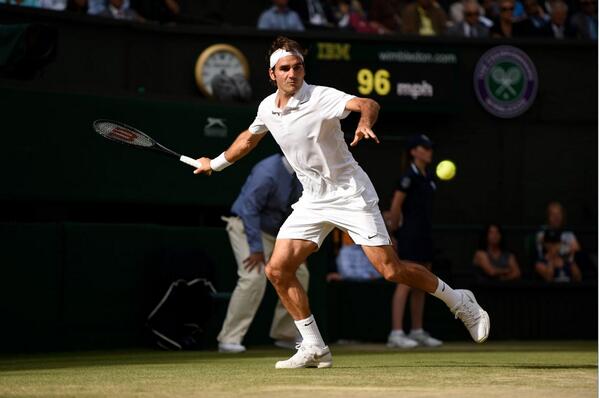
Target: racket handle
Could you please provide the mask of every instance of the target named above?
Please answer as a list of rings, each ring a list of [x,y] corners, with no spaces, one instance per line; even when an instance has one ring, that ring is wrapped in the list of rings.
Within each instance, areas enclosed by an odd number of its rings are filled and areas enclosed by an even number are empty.
[[[182,155],[179,160],[182,162],[187,164],[196,168],[200,168],[201,166],[200,162],[195,159]]]

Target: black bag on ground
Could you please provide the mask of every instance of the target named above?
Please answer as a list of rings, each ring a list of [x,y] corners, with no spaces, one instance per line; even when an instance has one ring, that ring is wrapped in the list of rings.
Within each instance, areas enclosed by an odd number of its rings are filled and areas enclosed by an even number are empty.
[[[156,345],[167,350],[178,350],[201,349],[204,345],[204,334],[206,326],[214,311],[214,295],[216,291],[211,282],[203,278],[197,278],[189,281],[180,279],[172,283],[161,300],[147,318],[147,323],[152,339]]]

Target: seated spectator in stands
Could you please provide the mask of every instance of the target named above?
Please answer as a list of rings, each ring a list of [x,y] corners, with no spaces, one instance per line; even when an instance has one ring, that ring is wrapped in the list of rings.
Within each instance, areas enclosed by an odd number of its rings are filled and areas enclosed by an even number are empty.
[[[300,19],[299,15],[288,7],[288,0],[272,0],[273,6],[263,12],[260,16],[257,25],[258,29],[265,30],[305,31],[304,26]]]
[[[447,30],[447,35],[451,36],[462,37],[485,38],[489,37],[489,29],[480,20],[481,8],[476,0],[468,0],[463,3],[463,21],[453,26]]]
[[[93,15],[97,15],[107,9],[107,4],[106,0],[88,0],[88,14]],[[124,7],[129,8],[130,8],[130,0],[124,0]]]
[[[576,30],[571,26],[573,25],[567,23],[568,12],[568,8],[567,4],[560,0],[551,2],[550,17],[550,21],[546,26],[543,36],[557,39],[574,38],[576,37]]]
[[[499,17],[494,23],[490,30],[491,37],[496,38],[512,38],[513,20],[514,2],[511,0],[501,0],[499,4],[500,6],[500,12]]]
[[[384,27],[389,32],[400,32],[401,28],[401,14],[408,1],[406,0],[373,0],[371,3],[369,18],[372,22],[376,22]]]
[[[309,28],[324,28],[333,27],[335,19],[329,1],[325,0],[289,0],[289,7],[296,11],[304,25]]]
[[[447,18],[445,13],[441,7],[433,0],[419,0],[405,7],[402,16],[402,33],[417,34],[421,36],[434,36],[443,34],[446,28]]]
[[[380,274],[376,271],[366,256],[360,245],[355,244],[347,232],[336,229],[332,232],[333,243],[336,248],[336,260],[334,265],[329,266],[328,272],[326,278],[327,281],[346,280],[372,280],[382,278]]]
[[[538,260],[535,266],[536,272],[540,275],[543,280],[550,282],[580,282],[582,278],[580,270],[576,263],[567,256],[561,254],[562,239],[561,237],[562,231],[556,230],[548,230],[544,232],[543,241],[544,253],[542,258]]]
[[[518,263],[514,255],[506,250],[504,236],[502,229],[498,224],[489,224],[482,233],[479,245],[479,250],[476,251],[473,260],[474,267],[477,267],[480,278],[484,280],[494,280],[507,281],[519,279],[521,274]]]
[[[67,0],[40,0],[40,6],[41,8],[53,10],[58,11],[62,11],[66,9],[67,4]]]
[[[360,245],[352,244],[350,245],[345,245],[341,248],[336,260],[337,270],[341,279],[358,280],[370,280],[382,278],[381,276],[372,265],[362,249]]]
[[[341,28],[348,29],[359,33],[382,34],[390,33],[391,32],[378,22],[368,20],[360,2],[356,0],[347,1],[343,0],[339,0],[336,9],[336,14],[338,18],[338,26]]]
[[[484,12],[485,17],[489,19],[491,22],[490,26],[494,25],[492,21],[495,21],[499,19],[500,11],[500,6],[498,0],[482,0],[482,5]]]
[[[40,0],[0,0],[0,4],[5,3],[9,5],[21,6],[26,7],[32,7],[39,8],[40,6]]]
[[[598,37],[598,21],[597,0],[579,0],[581,12],[576,13],[571,20],[571,24],[576,31],[579,38],[597,41]]]
[[[88,12],[88,0],[68,0],[66,10],[70,12],[83,14],[87,14]]]
[[[547,30],[546,29],[549,22],[549,18],[537,1],[538,0],[524,0],[524,5],[526,13],[526,16],[518,22],[514,22],[513,27],[513,37],[541,37],[547,34]]]
[[[97,15],[99,16],[116,19],[140,22],[144,22],[144,18],[143,18],[133,9],[129,7],[125,4],[124,0],[108,0],[106,3],[106,8],[101,12]]]
[[[478,20],[481,24],[487,28],[490,28],[493,24],[492,20],[488,18],[485,14],[485,9],[479,4],[477,0],[461,0],[453,3],[449,8],[449,15],[450,21],[448,22],[448,26],[453,26],[458,24],[464,21],[464,5],[469,2],[474,1],[478,5],[478,9],[479,15]],[[492,4],[498,4],[493,0],[492,0]]]
[[[536,243],[537,255],[539,259],[544,257],[543,245],[545,233],[552,230],[561,232],[560,233],[561,244],[559,254],[567,258],[571,261],[574,261],[574,255],[582,249],[574,233],[564,229],[565,223],[565,211],[561,203],[556,201],[548,203],[547,210],[547,224],[542,226],[536,235]]]

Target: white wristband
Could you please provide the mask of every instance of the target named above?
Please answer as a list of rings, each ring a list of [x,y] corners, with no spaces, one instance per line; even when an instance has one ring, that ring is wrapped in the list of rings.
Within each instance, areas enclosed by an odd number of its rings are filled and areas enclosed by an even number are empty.
[[[232,164],[232,163],[228,161],[225,157],[225,151],[218,156],[210,161],[210,166],[212,170],[217,171],[221,171]]]

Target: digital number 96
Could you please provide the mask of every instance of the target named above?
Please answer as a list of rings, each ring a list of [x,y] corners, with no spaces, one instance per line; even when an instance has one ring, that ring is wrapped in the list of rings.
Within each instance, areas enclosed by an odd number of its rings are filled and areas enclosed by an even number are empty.
[[[357,74],[358,90],[360,94],[365,95],[371,94],[373,90],[379,95],[382,96],[387,95],[390,91],[391,85],[389,80],[390,74],[386,69],[380,69],[373,73],[370,69],[363,68],[359,70]]]

